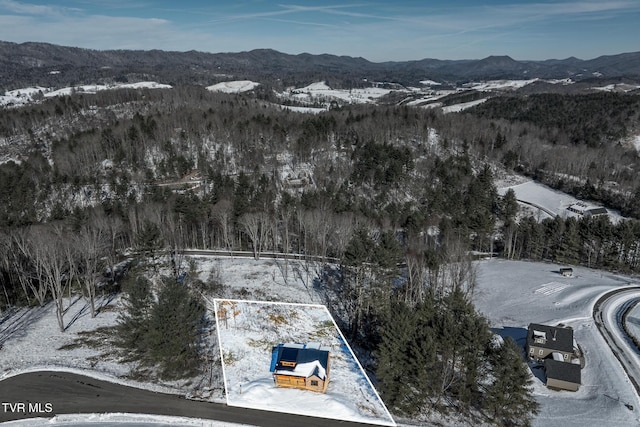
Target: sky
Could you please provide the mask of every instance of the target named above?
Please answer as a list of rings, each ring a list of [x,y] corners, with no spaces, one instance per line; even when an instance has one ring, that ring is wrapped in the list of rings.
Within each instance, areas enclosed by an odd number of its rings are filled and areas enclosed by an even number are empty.
[[[482,2],[471,0],[306,0],[181,0],[0,0],[0,40],[15,42],[33,41],[95,49],[156,49],[182,51],[196,50],[206,52],[237,52],[268,48],[291,54],[301,53],[346,55],[365,58],[374,62],[416,60],[426,58],[449,59],[480,59],[492,55],[508,55],[517,60],[563,59],[572,56],[584,59],[640,50],[640,0],[487,0]]]

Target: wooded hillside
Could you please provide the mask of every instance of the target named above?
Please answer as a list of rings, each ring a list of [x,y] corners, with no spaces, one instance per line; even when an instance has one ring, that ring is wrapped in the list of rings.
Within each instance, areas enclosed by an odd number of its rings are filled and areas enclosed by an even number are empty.
[[[640,271],[640,225],[635,219],[612,224],[605,218],[539,220],[521,215],[513,193],[499,198],[495,185],[496,174],[524,173],[581,197],[602,201],[631,217],[640,217],[637,151],[618,142],[638,127],[638,96],[620,95],[498,97],[466,113],[444,114],[438,110],[404,106],[338,105],[318,115],[293,112],[275,105],[268,87],[246,95],[213,94],[198,86],[179,86],[172,89],[124,90],[93,94],[77,93],[21,108],[0,110],[1,155],[7,160],[0,165],[0,275],[2,286],[1,307],[59,301],[70,289],[92,299],[98,280],[116,282],[114,266],[130,251],[146,258],[178,253],[185,248],[250,250],[258,259],[264,250],[333,259],[326,291],[334,314],[353,343],[377,356],[371,367],[377,370],[385,397],[398,412],[412,415],[415,410],[461,411],[501,425],[515,422],[516,414],[531,414],[536,406],[527,406],[527,384],[516,363],[503,373],[504,359],[517,360],[517,352],[507,345],[502,351],[491,346],[487,325],[468,302],[474,286],[471,252],[494,253],[507,258],[545,260],[627,272]],[[400,356],[387,361],[391,347],[398,351],[408,345],[426,358],[418,365]],[[519,412],[504,398],[506,378],[516,378]],[[431,382],[421,382],[426,370],[442,373]],[[193,366],[165,367],[172,375]],[[422,385],[403,381],[408,376]],[[464,351],[452,344],[464,342]]]

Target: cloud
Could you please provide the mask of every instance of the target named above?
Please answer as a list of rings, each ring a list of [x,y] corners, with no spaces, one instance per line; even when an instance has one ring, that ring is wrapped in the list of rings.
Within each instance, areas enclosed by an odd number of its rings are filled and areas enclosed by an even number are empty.
[[[22,15],[59,15],[67,13],[80,11],[80,9],[64,7],[32,4],[20,2],[12,0],[0,0],[0,9],[3,9],[11,13]]]
[[[230,13],[229,9],[212,2],[194,7],[187,1],[182,9],[168,10],[144,0],[102,2],[98,0],[73,0],[73,5],[87,8],[81,9],[43,4],[31,4],[15,0],[0,0],[0,39],[17,42],[36,41],[98,49],[133,49],[198,50],[214,52],[271,48],[290,53],[304,52],[362,56],[375,61],[413,59],[432,57],[447,59],[479,57],[495,54],[527,55],[528,49],[537,49],[541,55],[580,55],[592,57],[593,43],[584,38],[584,33],[571,33],[573,27],[587,28],[592,36],[608,41],[611,49],[638,50],[630,47],[632,37],[618,38],[612,43],[608,33],[598,34],[591,22],[601,20],[603,26],[615,25],[619,33],[638,34],[629,23],[640,13],[640,1],[622,0],[603,1],[579,0],[552,1],[540,0],[533,4],[515,0],[510,4],[435,7],[431,1],[412,7],[403,3],[384,2],[341,4],[277,4],[262,2],[263,10],[230,7],[235,10],[252,11],[245,13]],[[552,41],[552,34],[561,34],[566,53],[557,54],[558,40]],[[166,19],[151,18],[152,14]],[[108,16],[113,12],[122,16]]]
[[[351,8],[355,8],[363,6],[362,4],[338,5],[307,6],[284,4],[277,4],[278,9],[244,14],[228,15],[212,21],[216,23],[228,21],[251,20],[279,16],[295,14],[313,14],[317,17],[321,14],[328,14],[339,15],[356,16],[357,14],[343,11],[342,9]]]
[[[148,40],[152,40],[161,47],[163,43],[171,44],[171,38],[181,35],[170,27],[169,21],[153,18],[148,19],[127,17],[90,16],[82,18],[60,17],[54,20],[49,19],[44,21],[34,16],[16,16],[0,15],[0,39],[17,42],[34,41],[41,41],[61,45],[101,49],[150,49]],[[181,42],[186,41],[180,37]]]

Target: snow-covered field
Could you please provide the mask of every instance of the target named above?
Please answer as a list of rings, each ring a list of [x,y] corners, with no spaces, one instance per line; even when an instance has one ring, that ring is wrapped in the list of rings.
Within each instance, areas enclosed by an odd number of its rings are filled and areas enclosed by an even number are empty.
[[[517,342],[523,345],[528,323],[540,323],[554,325],[561,323],[573,327],[575,339],[585,352],[586,365],[582,372],[582,385],[577,392],[549,390],[544,386],[541,371],[534,378],[534,394],[541,406],[541,412],[534,420],[534,426],[559,427],[588,425],[632,426],[640,424],[640,401],[631,383],[598,331],[592,318],[593,305],[599,296],[611,289],[639,283],[636,279],[574,266],[574,277],[565,278],[559,274],[559,266],[554,264],[497,260],[499,259],[478,262],[478,285],[475,292],[474,302],[478,310],[486,316],[499,333],[517,338]],[[627,402],[635,408],[632,412],[626,407]]]
[[[341,89],[333,89],[324,82],[316,82],[304,87],[291,89],[281,95],[281,96],[294,99],[305,102],[324,101],[335,99],[344,101],[355,104],[362,103],[373,103],[379,98],[392,92],[392,89],[377,88],[373,87],[369,88]]]
[[[170,89],[172,86],[151,81],[147,82],[127,83],[120,83],[105,85],[98,84],[92,85],[83,85],[63,88],[55,90],[51,88],[39,87],[33,87],[8,91],[4,95],[0,95],[0,107],[26,105],[35,102],[38,96],[49,98],[70,95],[73,93],[81,93],[94,94],[100,91],[122,89]]]
[[[447,106],[442,108],[442,111],[445,113],[455,112],[459,112],[477,105],[484,103],[488,98],[484,98],[477,100],[463,103]]]
[[[243,80],[241,81],[229,81],[223,82],[206,87],[206,89],[213,92],[234,93],[240,93],[249,91],[255,89],[259,84],[259,83],[247,80]]]
[[[529,206],[529,209],[534,209],[533,214],[540,219],[549,218],[558,215],[563,218],[571,216],[578,217],[578,214],[571,212],[566,208],[581,201],[572,196],[534,181],[529,180],[515,184],[497,184],[497,190],[500,195],[504,195],[508,189],[513,189],[518,200],[525,201],[543,209],[535,209]],[[612,223],[618,223],[623,217],[618,213],[608,209],[610,219]],[[591,207],[596,207],[595,203],[588,206]]]
[[[385,425],[396,425],[333,320],[326,307],[317,305],[269,303],[232,300],[216,300],[216,311],[225,309],[226,318],[217,320],[220,348],[223,364],[227,401],[228,405],[271,411]],[[303,390],[275,387],[270,369],[272,348],[280,343],[296,343],[305,344],[313,342],[330,349],[329,385],[326,393]]]

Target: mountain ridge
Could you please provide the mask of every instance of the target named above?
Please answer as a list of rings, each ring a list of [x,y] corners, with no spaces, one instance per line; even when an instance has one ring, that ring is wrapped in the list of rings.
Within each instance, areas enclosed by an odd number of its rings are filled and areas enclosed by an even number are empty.
[[[480,59],[442,60],[431,58],[406,61],[373,62],[361,57],[303,53],[293,55],[266,48],[240,52],[211,53],[192,50],[184,52],[158,50],[97,50],[35,42],[16,43],[0,41],[0,73],[7,78],[4,84],[10,87],[39,84],[59,84],[82,80],[83,75],[108,78],[145,75],[167,83],[209,83],[233,76],[251,79],[287,78],[296,80],[323,79],[336,79],[356,83],[363,80],[393,81],[405,84],[414,84],[426,78],[444,82],[473,80],[551,78],[587,79],[595,77],[640,79],[640,51],[601,56],[586,61],[573,57],[540,61],[516,60],[506,55],[494,55]]]

